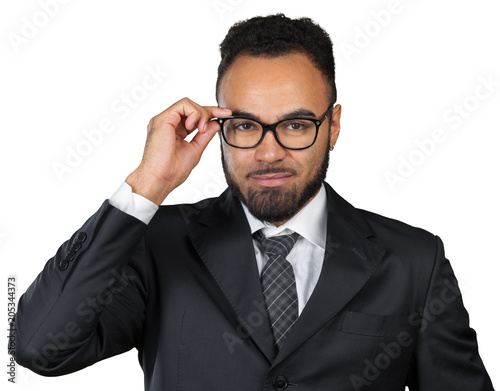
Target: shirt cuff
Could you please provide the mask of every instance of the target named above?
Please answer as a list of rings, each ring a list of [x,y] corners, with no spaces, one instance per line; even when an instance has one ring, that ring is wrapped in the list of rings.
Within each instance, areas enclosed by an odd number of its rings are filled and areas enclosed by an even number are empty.
[[[131,186],[125,182],[123,182],[116,192],[108,200],[111,205],[124,212],[140,220],[146,224],[148,224],[156,212],[159,208],[155,203],[140,195],[132,192]]]

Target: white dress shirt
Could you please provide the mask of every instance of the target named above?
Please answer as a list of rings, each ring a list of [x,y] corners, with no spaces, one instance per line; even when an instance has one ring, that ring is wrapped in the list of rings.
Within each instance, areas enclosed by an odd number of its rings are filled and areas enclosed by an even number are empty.
[[[116,192],[108,200],[111,205],[147,224],[148,224],[156,212],[159,208],[155,203],[140,195],[132,192],[131,186],[125,182],[123,182]]]
[[[278,227],[272,224],[260,221],[251,214],[246,206],[242,204],[246,216],[252,233],[262,229],[262,233],[266,236],[287,235],[296,231],[300,236],[287,257],[293,268],[296,284],[298,299],[298,308],[299,316],[309,299],[317,283],[322,268],[326,242],[327,214],[327,200],[325,187],[321,186],[320,191],[302,210],[284,224]],[[158,206],[149,200],[133,192],[130,186],[125,181],[109,199],[111,205],[136,218],[148,224],[158,209]],[[258,270],[260,274],[268,258],[258,241],[253,239],[254,247]]]

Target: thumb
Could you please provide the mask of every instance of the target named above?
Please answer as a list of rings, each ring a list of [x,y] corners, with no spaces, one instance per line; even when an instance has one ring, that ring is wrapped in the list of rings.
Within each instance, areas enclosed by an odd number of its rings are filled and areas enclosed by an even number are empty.
[[[203,152],[208,144],[218,131],[219,131],[220,127],[219,123],[216,121],[208,121],[206,130],[202,134],[199,130],[193,138],[190,143],[196,146],[199,150],[200,154]]]

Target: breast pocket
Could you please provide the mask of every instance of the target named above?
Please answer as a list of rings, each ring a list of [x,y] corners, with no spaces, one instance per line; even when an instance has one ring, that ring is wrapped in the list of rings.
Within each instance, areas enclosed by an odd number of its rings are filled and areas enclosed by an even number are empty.
[[[343,318],[340,331],[344,333],[385,338],[396,338],[402,334],[400,333],[407,333],[410,329],[409,316],[392,316],[369,314],[358,312],[350,311],[345,313],[344,318]]]
[[[343,314],[340,328],[341,340],[340,345],[345,353],[343,362],[344,366],[350,370],[352,374],[350,378],[352,385],[357,389],[364,389],[363,385],[369,385],[369,390],[403,390],[406,376],[409,370],[414,344],[416,340],[415,332],[409,321],[409,316],[388,316],[350,311]],[[356,387],[352,379],[357,379]]]

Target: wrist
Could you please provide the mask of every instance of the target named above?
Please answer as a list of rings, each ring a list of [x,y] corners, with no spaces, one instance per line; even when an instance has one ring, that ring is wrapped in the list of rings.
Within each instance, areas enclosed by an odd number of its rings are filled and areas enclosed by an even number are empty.
[[[138,194],[154,203],[159,206],[164,200],[172,190],[163,182],[154,178],[150,175],[145,175],[140,168],[139,168],[134,171],[126,178],[125,182],[132,187],[132,192]]]

